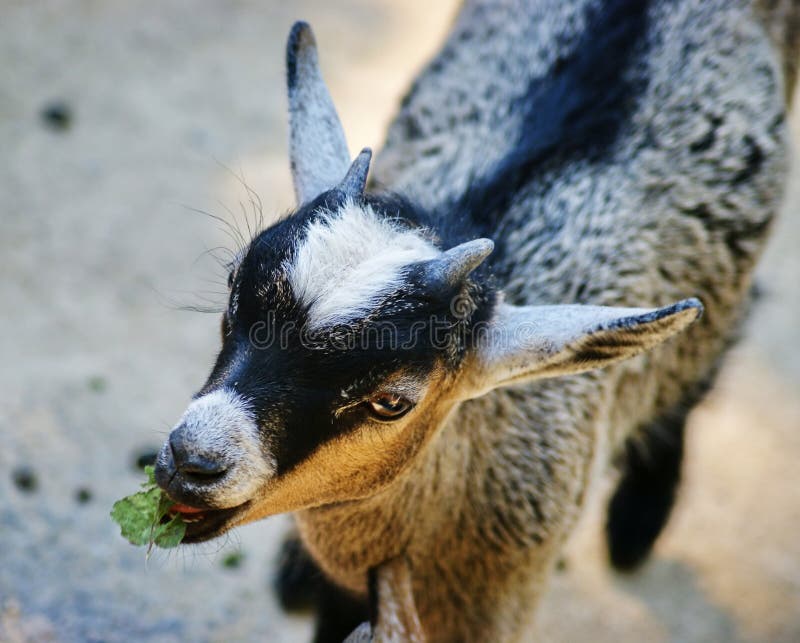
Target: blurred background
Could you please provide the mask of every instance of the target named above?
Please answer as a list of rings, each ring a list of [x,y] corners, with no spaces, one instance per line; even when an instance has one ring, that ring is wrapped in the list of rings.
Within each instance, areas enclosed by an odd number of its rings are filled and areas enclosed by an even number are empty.
[[[454,0],[229,1],[163,0],[157,4],[116,0],[4,0],[0,6],[0,363],[0,641],[299,641],[311,636],[308,619],[281,614],[269,587],[277,548],[288,521],[282,516],[242,528],[216,543],[155,554],[146,563],[144,550],[124,542],[108,515],[113,501],[135,490],[143,476],[137,464],[158,447],[208,373],[217,348],[218,316],[184,309],[220,306],[224,300],[225,273],[207,250],[236,247],[216,216],[248,233],[262,207],[265,220],[293,206],[287,158],[283,49],[290,24],[301,17],[312,23],[319,42],[323,68],[353,150],[381,144],[382,134],[405,87],[440,41],[457,7]],[[605,565],[600,511],[590,512],[573,539],[541,610],[542,637],[549,641],[800,641],[800,191],[797,170],[759,275],[764,295],[710,398],[692,415],[684,488],[675,514],[650,564],[636,576],[617,576]]]

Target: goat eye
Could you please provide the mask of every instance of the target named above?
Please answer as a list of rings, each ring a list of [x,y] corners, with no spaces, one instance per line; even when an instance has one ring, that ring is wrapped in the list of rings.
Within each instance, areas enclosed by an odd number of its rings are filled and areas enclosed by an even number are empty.
[[[227,278],[227,286],[229,290],[232,288],[234,280],[235,275],[235,271],[232,270],[229,274]]]
[[[381,394],[367,401],[367,405],[372,415],[378,419],[383,420],[394,420],[398,419],[407,413],[413,406],[409,400],[398,395],[390,394]]]

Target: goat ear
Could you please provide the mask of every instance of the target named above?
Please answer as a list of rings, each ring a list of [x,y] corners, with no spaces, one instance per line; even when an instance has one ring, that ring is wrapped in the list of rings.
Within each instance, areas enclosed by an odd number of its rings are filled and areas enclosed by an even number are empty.
[[[336,186],[346,174],[350,165],[350,157],[343,129],[329,93],[320,72],[315,39],[310,26],[304,22],[298,22],[293,25],[288,39],[286,52],[290,131],[290,161],[296,198],[298,205],[311,200],[323,192]]]
[[[691,298],[663,308],[649,309],[572,305],[519,307],[500,303],[492,319],[484,326],[475,328],[473,345],[475,360],[469,373],[465,397],[476,397],[498,387],[536,379],[584,372],[609,365],[637,355],[661,343],[686,328],[700,317],[704,308],[699,300]]]

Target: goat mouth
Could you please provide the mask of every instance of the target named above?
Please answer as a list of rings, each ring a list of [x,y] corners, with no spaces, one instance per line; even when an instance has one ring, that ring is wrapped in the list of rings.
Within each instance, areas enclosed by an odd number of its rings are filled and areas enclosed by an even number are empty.
[[[186,531],[181,543],[186,544],[200,543],[220,536],[234,526],[239,515],[245,511],[250,502],[249,501],[235,507],[220,509],[200,509],[177,503],[171,507],[167,516],[163,517],[162,522],[168,521],[175,516],[179,516],[186,526]]]

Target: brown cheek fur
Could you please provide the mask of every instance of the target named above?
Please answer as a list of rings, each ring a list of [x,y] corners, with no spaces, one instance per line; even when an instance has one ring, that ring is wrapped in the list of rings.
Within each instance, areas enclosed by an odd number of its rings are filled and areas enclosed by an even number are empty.
[[[322,445],[295,468],[268,484],[236,523],[244,524],[275,514],[301,510],[376,496],[409,468],[417,454],[421,450],[452,407],[452,377],[448,377],[441,368],[432,375],[426,394],[414,410],[396,422],[369,422],[355,431]]]

